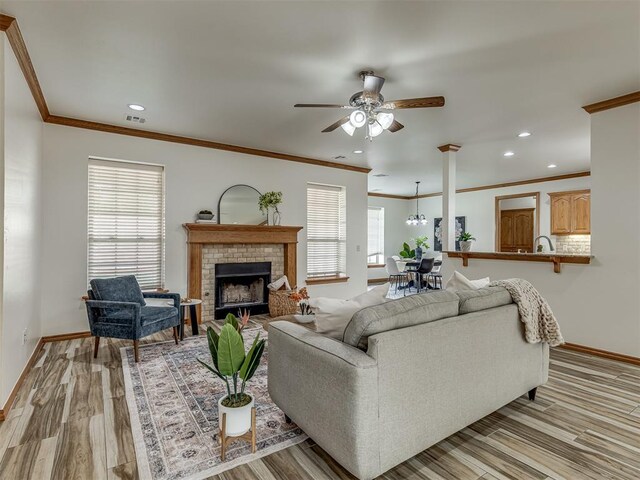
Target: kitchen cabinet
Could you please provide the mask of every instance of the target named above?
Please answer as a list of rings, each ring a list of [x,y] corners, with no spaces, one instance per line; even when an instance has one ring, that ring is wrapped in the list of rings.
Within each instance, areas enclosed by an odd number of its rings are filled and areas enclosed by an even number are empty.
[[[578,191],[573,191],[549,193],[550,198],[551,220],[551,234],[556,235],[585,234],[590,234],[590,190],[582,190]]]

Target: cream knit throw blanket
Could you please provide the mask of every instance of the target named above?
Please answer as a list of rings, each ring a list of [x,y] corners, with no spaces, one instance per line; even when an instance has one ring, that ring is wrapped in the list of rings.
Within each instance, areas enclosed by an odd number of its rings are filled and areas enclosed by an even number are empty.
[[[527,342],[532,343],[546,342],[553,347],[563,344],[564,342],[558,323],[546,300],[541,296],[531,283],[523,279],[509,279],[491,282],[490,286],[503,286],[511,295],[513,300],[517,305],[521,320],[525,326],[525,337]]]

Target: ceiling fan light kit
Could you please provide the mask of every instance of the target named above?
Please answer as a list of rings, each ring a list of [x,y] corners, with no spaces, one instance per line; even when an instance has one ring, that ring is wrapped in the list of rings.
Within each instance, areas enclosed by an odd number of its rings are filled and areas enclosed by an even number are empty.
[[[348,105],[328,104],[297,104],[293,107],[304,108],[334,108],[354,110],[351,114],[339,120],[323,130],[323,133],[331,132],[340,127],[351,137],[358,128],[366,127],[366,138],[370,140],[387,130],[393,134],[405,127],[396,120],[393,113],[385,111],[398,109],[417,108],[442,107],[446,101],[443,96],[396,100],[386,102],[380,92],[385,80],[384,78],[376,75],[370,71],[361,71],[360,76],[363,82],[363,91],[352,94]]]
[[[410,215],[407,219],[405,224],[415,226],[422,225],[427,225],[428,222],[424,214],[419,214],[419,198],[418,194],[420,181],[416,181],[416,215]]]

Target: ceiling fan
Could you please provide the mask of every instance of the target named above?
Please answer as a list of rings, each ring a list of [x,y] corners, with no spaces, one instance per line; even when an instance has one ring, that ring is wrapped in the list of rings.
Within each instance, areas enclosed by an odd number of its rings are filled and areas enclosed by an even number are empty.
[[[393,133],[405,127],[395,119],[393,113],[386,110],[417,108],[442,107],[445,103],[445,99],[441,96],[386,101],[380,92],[385,81],[383,77],[375,75],[373,71],[363,71],[359,73],[364,85],[363,90],[352,95],[348,105],[330,104],[295,104],[294,107],[303,108],[337,108],[347,110],[354,110],[350,114],[340,119],[323,130],[323,133],[331,132],[340,127],[351,137],[357,128],[366,126],[366,138],[371,140],[386,130]]]

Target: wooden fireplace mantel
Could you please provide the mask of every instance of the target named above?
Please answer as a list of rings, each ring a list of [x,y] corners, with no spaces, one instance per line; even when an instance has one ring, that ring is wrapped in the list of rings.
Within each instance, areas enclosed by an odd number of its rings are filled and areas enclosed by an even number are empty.
[[[188,259],[188,297],[202,299],[202,253],[203,245],[222,244],[282,244],[284,248],[284,272],[294,286],[297,282],[297,240],[298,232],[304,227],[298,226],[233,225],[187,223],[182,225],[187,233]],[[201,311],[198,316],[202,318]]]

